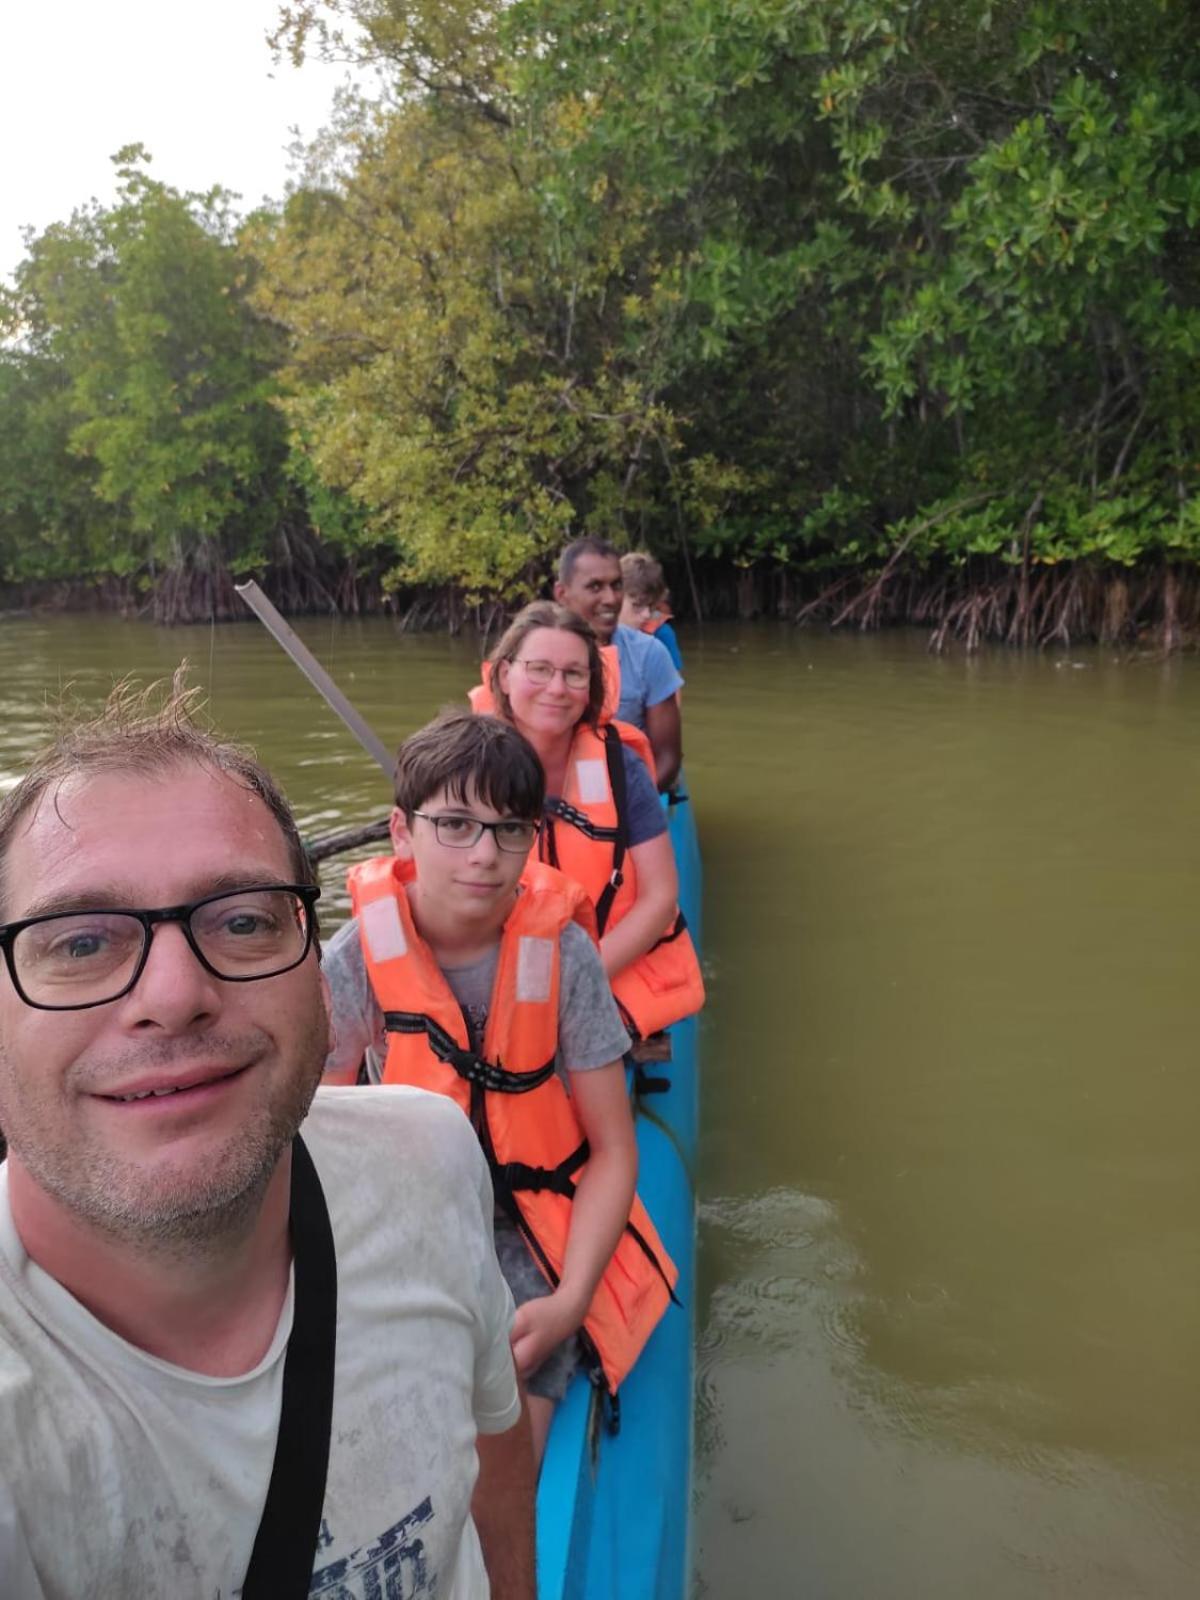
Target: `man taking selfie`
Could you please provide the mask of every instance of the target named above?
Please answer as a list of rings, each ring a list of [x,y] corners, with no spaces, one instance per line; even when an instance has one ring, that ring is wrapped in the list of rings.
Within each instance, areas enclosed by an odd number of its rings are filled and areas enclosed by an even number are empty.
[[[144,1597],[438,1596],[440,1600],[533,1600],[532,1460],[509,1347],[512,1304],[491,1248],[491,1186],[470,1124],[449,1100],[400,1088],[316,1090],[329,1044],[327,993],[318,966],[315,880],[284,799],[254,758],[198,729],[179,681],[161,706],[119,690],[99,720],[63,732],[0,806],[0,1117],[9,1147],[0,1180],[0,1585],[6,1600]]]

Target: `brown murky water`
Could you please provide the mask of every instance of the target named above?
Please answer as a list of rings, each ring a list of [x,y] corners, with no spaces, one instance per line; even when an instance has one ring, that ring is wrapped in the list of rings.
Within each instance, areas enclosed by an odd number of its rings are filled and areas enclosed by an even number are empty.
[[[1196,1032],[1200,846],[1200,662],[1114,661],[1108,654],[930,660],[917,637],[825,638],[764,629],[684,634],[688,765],[706,856],[705,948],[712,979],[704,1058],[696,1551],[697,1591],[709,1600],[741,1596],[906,1600],[1187,1597],[1200,1593],[1200,1079]],[[283,780],[309,834],[383,813],[388,796],[381,777],[256,625],[162,632],[134,624],[77,618],[0,625],[0,782],[10,780],[45,727],[44,698],[69,679],[90,697],[121,671],[160,674],[188,653],[224,728],[256,744]],[[398,739],[472,679],[470,642],[397,636],[389,625],[309,622],[300,631],[386,740]]]

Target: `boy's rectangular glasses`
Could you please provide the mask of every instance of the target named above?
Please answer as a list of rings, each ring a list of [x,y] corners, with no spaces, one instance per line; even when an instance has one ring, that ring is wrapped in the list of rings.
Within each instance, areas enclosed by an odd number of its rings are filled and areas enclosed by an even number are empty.
[[[131,991],[145,967],[156,925],[178,922],[194,955],[209,974],[226,982],[247,982],[279,975],[299,965],[310,951],[314,930],[313,909],[321,889],[305,885],[259,885],[212,895],[193,903],[152,910],[113,909],[69,910],[0,925],[0,943],[16,993],[29,1007],[50,1010],[78,1010],[112,1002]]]
[[[489,823],[476,818],[453,815],[434,815],[416,811],[411,814],[433,824],[439,844],[454,848],[470,848],[477,844],[485,831],[491,832],[499,849],[511,853],[525,853],[531,848],[537,829],[536,823],[509,819]]]

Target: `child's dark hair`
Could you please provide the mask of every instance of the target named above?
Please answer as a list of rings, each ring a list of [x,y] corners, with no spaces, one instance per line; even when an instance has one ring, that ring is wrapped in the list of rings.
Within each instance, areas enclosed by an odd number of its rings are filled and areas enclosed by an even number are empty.
[[[399,750],[394,771],[395,804],[409,819],[432,795],[444,789],[456,802],[466,805],[473,796],[503,816],[530,821],[541,821],[545,791],[544,772],[536,752],[521,733],[498,718],[474,714],[470,709],[450,708],[405,740]]]

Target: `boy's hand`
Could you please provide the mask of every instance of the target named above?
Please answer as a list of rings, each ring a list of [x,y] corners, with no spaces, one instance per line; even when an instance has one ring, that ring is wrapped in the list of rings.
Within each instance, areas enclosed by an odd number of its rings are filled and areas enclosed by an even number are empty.
[[[560,1291],[528,1301],[517,1308],[511,1335],[511,1347],[518,1372],[523,1380],[539,1368],[555,1347],[576,1332],[582,1323],[584,1311]]]

